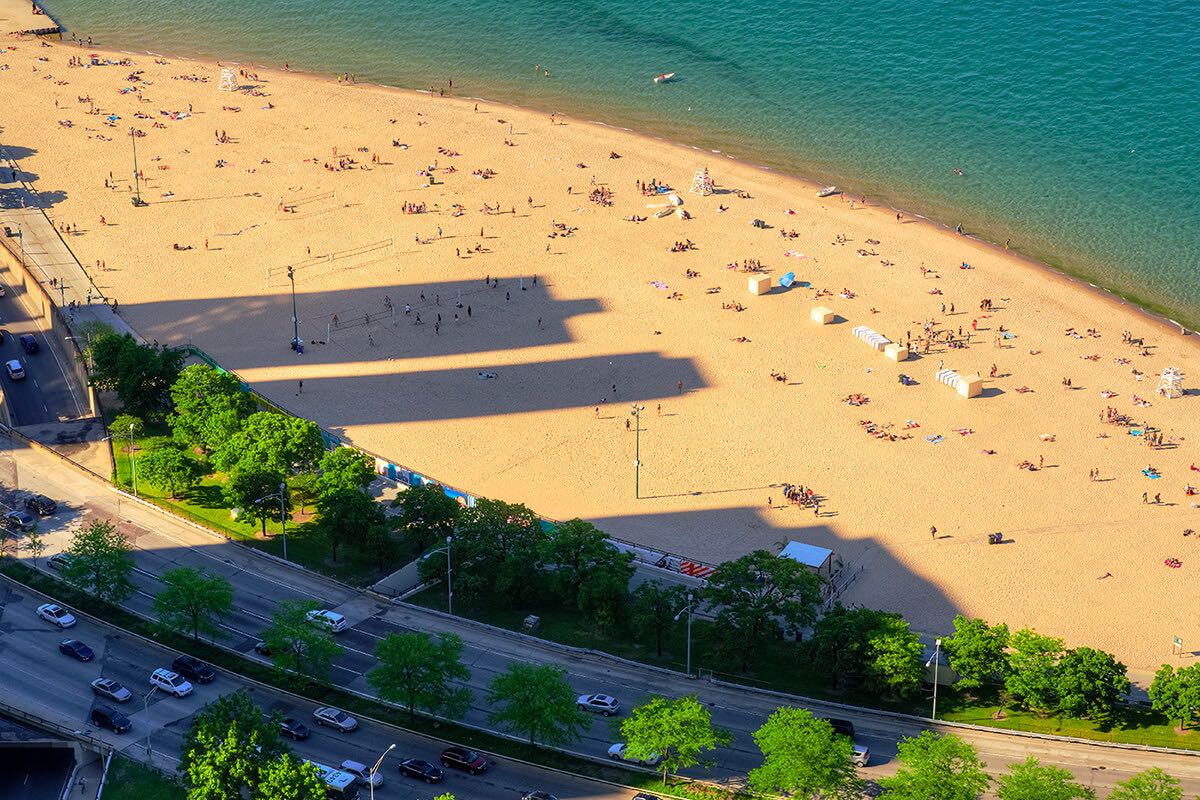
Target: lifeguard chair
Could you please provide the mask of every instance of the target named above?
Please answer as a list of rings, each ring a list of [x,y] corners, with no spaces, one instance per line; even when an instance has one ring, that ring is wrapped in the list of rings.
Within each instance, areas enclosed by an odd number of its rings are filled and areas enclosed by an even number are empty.
[[[1175,399],[1183,396],[1184,392],[1182,383],[1184,375],[1177,367],[1167,367],[1161,374],[1159,385],[1156,390],[1157,394],[1168,399]]]
[[[708,196],[713,194],[715,190],[713,181],[707,168],[702,168],[695,173],[690,191],[703,196]]]

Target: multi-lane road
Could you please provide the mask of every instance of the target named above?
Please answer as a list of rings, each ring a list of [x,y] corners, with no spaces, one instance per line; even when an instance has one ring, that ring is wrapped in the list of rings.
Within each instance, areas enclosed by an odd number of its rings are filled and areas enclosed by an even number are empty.
[[[14,428],[76,419],[85,413],[80,404],[80,388],[74,385],[70,368],[64,361],[68,356],[59,342],[44,332],[27,307],[24,290],[20,283],[9,283],[6,279],[11,276],[5,272],[0,277],[0,285],[4,285],[4,295],[0,297],[0,383],[3,387],[4,403]],[[11,360],[16,360],[23,366],[26,377],[15,381],[3,366]],[[38,345],[38,352],[28,354],[18,341],[22,335],[30,335]]]
[[[628,709],[652,693],[679,695],[694,693],[711,708],[716,722],[732,730],[734,742],[716,753],[716,765],[708,775],[718,780],[739,779],[760,760],[750,735],[776,707],[796,702],[768,692],[690,680],[682,676],[597,655],[583,655],[553,644],[490,629],[411,606],[397,606],[307,572],[280,564],[127,499],[120,505],[121,528],[135,545],[137,593],[126,602],[132,610],[148,614],[163,571],[181,565],[201,567],[226,576],[234,587],[236,612],[226,620],[226,645],[248,653],[279,600],[295,598],[313,599],[346,615],[352,627],[337,636],[346,651],[334,670],[333,681],[352,690],[371,693],[363,674],[372,667],[374,646],[386,633],[408,630],[457,632],[468,643],[463,658],[472,672],[470,684],[477,698],[465,721],[486,726],[486,687],[494,676],[519,660],[564,666],[573,687],[581,693],[604,692],[617,696]],[[1182,779],[1190,792],[1200,789],[1200,756],[1110,748],[1085,743],[1022,737],[995,731],[958,729],[957,733],[971,742],[995,774],[1030,754],[1068,769],[1084,782],[1100,789],[1156,764]],[[43,525],[53,552],[66,544],[66,527],[83,513],[117,518],[117,496],[106,486],[53,457],[18,443],[0,440],[8,451],[1,453],[0,475],[12,476],[21,489],[46,493],[69,507]],[[928,727],[918,720],[902,720],[871,712],[839,710],[811,704],[815,712],[852,719],[873,755],[864,777],[873,778],[893,772],[897,739]],[[603,756],[613,739],[610,721],[597,717],[583,739],[570,749],[591,756]]]

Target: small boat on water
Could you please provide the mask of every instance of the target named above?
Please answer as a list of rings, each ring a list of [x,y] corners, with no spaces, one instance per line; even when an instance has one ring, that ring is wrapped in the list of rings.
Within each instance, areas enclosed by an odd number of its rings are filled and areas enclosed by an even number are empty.
[[[834,186],[827,186],[820,190],[817,194],[817,196],[822,198],[834,195],[839,193],[838,189]]]
[[[673,81],[676,74],[675,72],[661,73],[653,78],[654,83],[664,83]]]

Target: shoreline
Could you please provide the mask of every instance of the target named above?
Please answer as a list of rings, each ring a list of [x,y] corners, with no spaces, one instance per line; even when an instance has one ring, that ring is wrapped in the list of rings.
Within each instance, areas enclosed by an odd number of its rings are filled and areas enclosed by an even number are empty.
[[[988,248],[995,254],[1018,261],[1052,279],[1064,282],[1102,298],[1116,307],[1135,310],[1148,322],[1168,333],[1188,337],[1200,329],[1200,319],[1179,321],[1113,288],[1094,282],[1087,277],[1052,265],[1032,255],[1008,249],[989,239],[967,232],[963,237]],[[565,114],[555,110],[473,95],[438,95],[424,89],[367,81],[344,83],[325,73],[283,68],[273,64],[233,60],[229,57],[212,61],[215,66],[230,65],[248,67],[269,75],[290,75],[338,85],[379,89],[431,99],[464,102],[484,102],[499,108],[509,108],[535,114]],[[577,122],[627,134],[643,140],[659,142],[673,147],[723,159],[751,169],[797,181],[815,192],[826,185],[812,177],[650,132],[637,130],[614,122],[577,118]],[[950,234],[954,228],[941,220],[868,197],[870,207],[889,209],[919,223]],[[208,58],[179,52],[123,49],[92,45],[89,51],[136,56],[146,56],[206,62]],[[837,197],[853,196],[857,193],[842,188]],[[63,26],[61,36],[72,29]],[[71,41],[64,39],[60,44],[69,45]],[[1200,340],[1195,340],[1193,345],[1200,348]]]

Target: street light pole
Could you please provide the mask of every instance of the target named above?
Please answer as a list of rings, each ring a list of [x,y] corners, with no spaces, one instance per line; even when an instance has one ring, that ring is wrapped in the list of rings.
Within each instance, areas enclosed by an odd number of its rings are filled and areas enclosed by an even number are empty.
[[[135,196],[132,200],[132,205],[139,207],[147,205],[142,199],[140,193],[140,176],[137,164],[135,129],[131,126],[130,133],[133,151],[133,160],[135,184]]]
[[[448,614],[452,615],[452,600],[453,596],[451,566],[451,550],[452,536],[447,534],[446,539],[447,573],[447,600]]]
[[[283,557],[286,562],[288,560],[287,551],[286,524],[287,515],[286,500],[286,493],[287,489],[286,482],[281,482],[279,495],[281,510],[281,520],[283,551]]]
[[[635,419],[635,499],[640,499],[640,425],[641,415],[646,407],[633,404],[631,414]]]
[[[380,755],[369,772],[370,799],[374,800],[374,793],[375,783],[374,779],[377,772],[380,768],[385,757],[397,746],[393,743]]]
[[[291,345],[293,350],[298,353],[302,352],[302,341],[299,336],[298,329],[298,317],[295,286],[294,271],[293,267],[289,265],[287,268],[287,274],[291,285],[292,313],[292,317],[294,333]]]
[[[134,430],[135,426],[132,422],[129,427],[130,437],[130,454],[131,464],[132,490],[135,497],[138,497],[136,478],[136,462],[134,438]]]
[[[676,622],[685,610],[688,616],[687,631],[686,660],[686,670],[689,678],[692,677],[691,662],[692,624],[694,601],[694,595],[690,590],[687,595],[687,605],[676,614],[674,618]]]
[[[938,638],[935,641],[935,653],[933,658],[934,664],[933,698],[932,703],[932,712],[931,719],[936,720],[937,699],[938,685],[938,677],[940,657],[940,647],[942,643],[942,639]]]
[[[147,740],[146,749],[148,758],[150,758],[152,764],[152,746],[151,737],[153,729],[153,724],[148,724]],[[144,714],[147,714],[148,710],[148,704],[149,700],[158,688],[158,685],[152,685],[151,690],[144,696]]]

